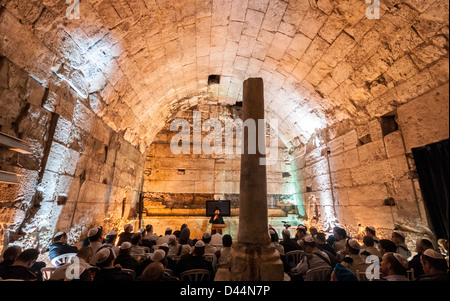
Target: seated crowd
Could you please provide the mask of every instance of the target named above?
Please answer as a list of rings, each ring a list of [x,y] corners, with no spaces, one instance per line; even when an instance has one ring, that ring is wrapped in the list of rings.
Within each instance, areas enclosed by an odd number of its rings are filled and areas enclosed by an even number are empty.
[[[151,225],[134,233],[132,225],[126,225],[120,236],[114,229],[104,235],[102,227],[96,227],[90,230],[80,249],[67,244],[67,233],[61,232],[54,235],[53,242],[48,251],[52,266],[47,268],[45,262],[38,262],[39,251],[35,249],[22,250],[19,246],[11,246],[4,251],[0,265],[0,280],[49,281],[174,281],[187,280],[186,275],[190,271],[199,269],[208,271],[206,280],[217,281],[226,280],[232,264],[231,249],[233,241],[230,235],[204,233],[201,239],[191,239],[189,227],[185,223],[179,230],[173,231],[169,227],[161,237],[154,233]],[[427,239],[417,239],[414,257],[406,245],[404,234],[395,231],[389,239],[378,239],[374,227],[367,227],[366,232],[361,244],[356,239],[349,237],[344,229],[335,226],[332,236],[317,232],[316,228],[299,225],[293,238],[289,229],[283,230],[281,240],[274,228],[269,227],[268,232],[271,239],[271,246],[279,253],[286,276],[284,280],[299,281],[358,281],[362,280],[387,281],[448,281],[448,240],[439,240],[440,253],[435,250],[432,242]],[[66,262],[60,258],[69,258]]]

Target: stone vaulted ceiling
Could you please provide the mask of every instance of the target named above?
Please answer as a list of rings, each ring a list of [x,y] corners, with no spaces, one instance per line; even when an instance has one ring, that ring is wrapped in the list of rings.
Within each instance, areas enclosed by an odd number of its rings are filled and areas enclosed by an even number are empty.
[[[81,98],[89,98],[91,109],[113,129],[124,134],[125,139],[144,150],[149,146],[157,133],[175,113],[207,100],[233,105],[242,98],[242,81],[249,77],[261,77],[265,80],[266,98],[266,110],[269,118],[278,118],[280,125],[280,134],[284,141],[293,145],[307,142],[317,130],[344,124],[362,124],[391,111],[414,93],[406,88],[408,84],[427,85],[427,79],[435,75],[426,68],[448,53],[448,0],[381,0],[380,20],[370,20],[365,16],[369,5],[362,0],[157,0],[81,0],[79,19],[68,19],[66,14],[69,4],[61,0],[1,0],[8,10],[3,23],[13,28],[15,40],[2,39],[2,48],[12,59],[48,87],[57,81],[66,82],[77,91]],[[208,77],[212,74],[221,75],[221,84],[208,86]],[[27,45],[20,53],[13,49]]]

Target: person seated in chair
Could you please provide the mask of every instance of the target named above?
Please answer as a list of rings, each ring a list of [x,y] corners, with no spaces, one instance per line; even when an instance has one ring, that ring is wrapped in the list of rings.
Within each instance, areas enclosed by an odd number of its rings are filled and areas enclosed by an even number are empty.
[[[78,248],[74,246],[71,246],[67,244],[67,234],[64,232],[58,232],[53,238],[53,243],[49,248],[49,254],[50,260],[52,260],[57,257],[64,254],[74,253],[78,253]]]
[[[134,281],[133,276],[123,271],[120,266],[115,267],[114,265],[115,255],[112,249],[107,247],[104,247],[97,252],[95,258],[96,266],[100,269],[96,273],[93,281]]]
[[[174,270],[175,274],[178,278],[183,272],[190,270],[197,269],[204,269],[209,271],[211,275],[210,280],[214,279],[214,272],[212,264],[210,261],[206,260],[204,256],[205,252],[205,243],[201,240],[196,242],[194,248],[193,253],[182,256],[177,266],[175,272]]]

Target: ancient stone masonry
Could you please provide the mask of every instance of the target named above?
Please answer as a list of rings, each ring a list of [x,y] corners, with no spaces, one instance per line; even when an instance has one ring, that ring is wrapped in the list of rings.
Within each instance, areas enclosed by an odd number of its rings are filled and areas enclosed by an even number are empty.
[[[414,171],[411,149],[448,138],[449,4],[448,0],[382,0],[376,19],[368,16],[369,5],[362,0],[316,1],[284,0],[82,0],[76,13],[64,0],[0,0],[0,131],[32,144],[32,154],[26,155],[0,150],[0,170],[23,174],[19,186],[0,185],[0,238],[3,246],[14,241],[44,248],[55,230],[73,229],[70,240],[78,239],[91,224],[103,224],[111,228],[134,218],[146,168],[146,192],[179,194],[180,202],[163,201],[160,209],[177,208],[178,204],[193,205],[193,211],[209,196],[237,199],[235,158],[181,158],[179,167],[169,172],[162,166],[176,158],[162,158],[168,137],[164,129],[174,117],[206,104],[211,114],[220,108],[233,107],[243,100],[242,82],[251,77],[263,78],[265,85],[265,117],[278,120],[284,165],[268,174],[268,192],[277,200],[268,202],[280,213],[292,212],[282,200],[290,193],[295,202],[296,217],[311,224],[323,222],[327,229],[337,223],[344,225],[374,225],[387,233],[395,228],[404,229],[413,237],[412,226],[427,234],[428,223]],[[394,197],[396,205],[391,208],[381,205],[387,197]],[[171,179],[194,178],[181,186]],[[199,194],[192,204],[186,201],[189,196],[181,194]],[[207,82],[211,75],[216,75],[215,83]],[[364,215],[368,207],[374,214]],[[189,161],[192,165],[180,166]]]
[[[154,221],[154,216],[170,218],[177,216],[197,216],[206,220],[205,213],[206,201],[215,199],[230,200],[234,219],[239,216],[239,193],[241,161],[240,156],[236,151],[236,131],[233,132],[233,154],[193,154],[194,134],[192,129],[190,134],[191,154],[173,154],[170,144],[179,131],[170,131],[171,121],[158,134],[150,148],[146,161],[143,190],[144,194],[144,218],[149,220],[153,225],[159,229],[159,225]],[[278,154],[274,163],[267,166],[268,186],[268,204],[272,217],[286,217],[290,214],[296,214],[304,209],[300,205],[300,210],[293,196],[294,188],[291,172],[291,159],[287,149],[277,135],[276,145]],[[200,112],[203,125],[207,119],[216,119],[221,121],[223,135],[221,141],[221,145],[225,151],[226,137],[226,119],[233,121],[242,118],[241,106],[220,105],[215,102],[208,104],[199,105],[175,115],[172,121],[181,118],[189,121],[193,129],[193,120],[194,112]],[[211,131],[201,131],[201,141],[205,141]],[[267,139],[271,137],[268,132]],[[270,146],[270,140],[266,144]],[[163,225],[160,231],[164,231]]]

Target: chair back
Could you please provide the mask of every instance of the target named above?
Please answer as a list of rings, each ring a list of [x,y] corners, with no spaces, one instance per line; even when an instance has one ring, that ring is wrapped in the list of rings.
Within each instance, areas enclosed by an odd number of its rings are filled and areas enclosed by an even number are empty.
[[[369,279],[368,279],[365,271],[363,272],[362,272],[358,270],[357,270],[355,274],[357,278],[358,281],[369,281]]]
[[[304,279],[304,281],[330,281],[330,275],[332,268],[329,266],[321,266],[323,267],[312,268],[314,269],[309,269],[306,273]]]
[[[44,267],[40,269],[42,275],[43,281],[49,281],[53,273],[56,268],[57,267]]]
[[[53,266],[57,267],[61,265],[65,264],[71,261],[73,257],[74,257],[78,254],[74,253],[66,253],[68,254],[63,254],[52,259],[51,262]]]
[[[414,281],[415,277],[414,273],[414,269],[411,269],[407,271],[407,276],[410,281]]]
[[[122,269],[122,272],[126,273],[132,276],[133,278],[133,282],[136,278],[136,272],[134,270],[128,269]]]
[[[292,251],[288,252],[285,254],[286,260],[286,262],[293,265],[293,266],[297,266],[301,261],[303,257],[305,254],[305,252],[301,250],[295,250],[297,251]]]
[[[193,270],[189,270],[182,273],[181,272],[180,279],[182,281],[209,281],[211,277],[211,275],[210,271],[203,269],[195,269]]]

